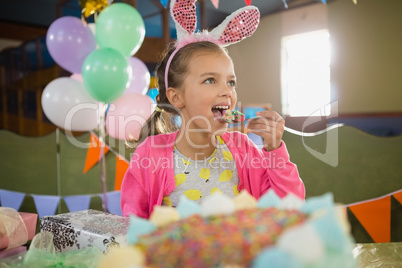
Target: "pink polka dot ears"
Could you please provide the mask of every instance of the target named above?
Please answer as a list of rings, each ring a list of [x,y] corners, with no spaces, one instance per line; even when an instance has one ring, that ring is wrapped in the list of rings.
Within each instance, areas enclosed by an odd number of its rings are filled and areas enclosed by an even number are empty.
[[[227,46],[238,42],[247,37],[251,36],[257,28],[260,20],[260,14],[258,8],[253,6],[246,6],[234,12],[230,15],[218,26],[210,32],[204,30],[196,34],[202,37],[200,38],[194,38],[194,33],[195,35],[197,21],[195,0],[172,0],[170,7],[171,14],[176,26],[178,45],[182,40],[187,44],[189,43],[202,41],[214,39],[215,43],[218,43],[223,46]],[[191,41],[186,41],[183,39],[188,39],[189,37]],[[210,38],[205,38],[206,35]]]
[[[175,45],[175,49],[170,56],[167,62],[165,70],[165,88],[168,88],[168,73],[171,62],[179,49],[188,44],[198,42],[206,41],[215,43],[223,47],[236,43],[247,37],[251,36],[257,28],[260,20],[260,14],[258,8],[251,6],[244,7],[234,12],[226,18],[223,22],[210,32],[204,30],[196,33],[196,23],[197,21],[195,0],[171,0],[170,9],[171,15],[175,23],[177,35],[177,41]]]

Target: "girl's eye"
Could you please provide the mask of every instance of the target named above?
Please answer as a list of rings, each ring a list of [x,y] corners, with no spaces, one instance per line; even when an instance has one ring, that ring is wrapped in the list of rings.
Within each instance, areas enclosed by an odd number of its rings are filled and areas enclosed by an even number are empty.
[[[235,87],[236,83],[236,81],[232,80],[230,82],[229,80],[227,84],[232,87]]]
[[[215,79],[213,78],[209,78],[205,80],[204,83],[207,84],[215,84]]]

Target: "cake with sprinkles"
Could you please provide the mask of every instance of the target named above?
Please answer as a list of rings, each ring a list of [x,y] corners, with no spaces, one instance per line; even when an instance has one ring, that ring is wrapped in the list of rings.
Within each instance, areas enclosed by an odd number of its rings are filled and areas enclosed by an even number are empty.
[[[175,208],[164,206],[156,206],[149,220],[130,215],[130,226],[127,237],[129,245],[125,248],[116,248],[102,259],[100,267],[107,267],[112,264],[116,267],[125,267],[129,265],[141,267],[299,267],[356,267],[352,252],[353,242],[344,213],[340,208],[334,205],[331,193],[304,201],[291,194],[281,199],[271,190],[257,201],[244,190],[239,195],[232,199],[220,193],[213,194],[204,200],[200,205],[182,196],[179,205]]]

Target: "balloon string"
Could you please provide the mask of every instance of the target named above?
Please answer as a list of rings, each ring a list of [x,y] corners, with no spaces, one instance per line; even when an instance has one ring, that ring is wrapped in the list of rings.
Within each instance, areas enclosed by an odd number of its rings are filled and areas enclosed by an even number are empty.
[[[99,134],[100,150],[99,160],[98,165],[100,169],[100,175],[102,186],[103,194],[102,205],[103,211],[107,212],[107,196],[106,171],[105,150],[104,150],[106,145],[105,142],[105,109],[106,105],[100,102],[99,104],[98,111],[99,114],[98,119]]]
[[[60,129],[58,128],[56,128],[56,164],[57,182],[57,190],[58,196],[61,196],[61,184],[60,159]],[[57,210],[58,214],[61,214],[61,202],[59,202]]]
[[[81,20],[86,26],[87,22],[85,18],[85,14],[84,16],[85,9],[84,8],[81,12]]]

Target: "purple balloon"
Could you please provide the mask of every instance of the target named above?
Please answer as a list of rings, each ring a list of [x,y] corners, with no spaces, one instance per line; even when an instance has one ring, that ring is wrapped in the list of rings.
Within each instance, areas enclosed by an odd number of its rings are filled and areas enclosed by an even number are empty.
[[[54,21],[50,26],[47,32],[46,43],[50,54],[56,63],[66,70],[72,73],[81,73],[82,66],[85,59],[92,51],[96,49],[96,41],[94,36],[89,27],[86,26],[79,18],[70,16],[65,16]]]
[[[150,74],[148,69],[144,62],[143,62],[139,59],[135,57],[129,57],[128,60],[132,68],[132,79],[130,80],[130,84],[124,92],[123,94],[138,93],[144,95],[147,93],[150,83]]]

